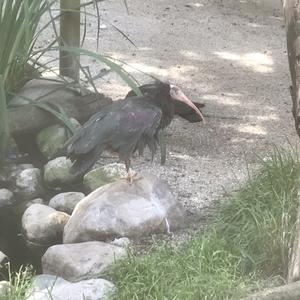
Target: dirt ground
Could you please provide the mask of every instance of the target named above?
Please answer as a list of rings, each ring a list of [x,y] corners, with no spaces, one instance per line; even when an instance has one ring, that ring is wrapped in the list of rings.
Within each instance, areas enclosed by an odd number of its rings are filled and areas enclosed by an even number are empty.
[[[195,218],[205,218],[222,198],[224,191],[230,191],[236,188],[246,175],[246,158],[251,167],[259,161],[257,155],[264,156],[273,145],[281,146],[294,145],[298,143],[293,123],[289,90],[290,81],[286,51],[284,21],[280,7],[280,0],[194,0],[154,0],[150,1],[128,0],[129,15],[122,0],[107,0],[100,3],[102,27],[107,27],[100,30],[100,44],[99,51],[125,61],[132,66],[161,79],[179,85],[192,100],[205,103],[204,113],[208,116],[206,125],[191,124],[179,118],[174,120],[168,131],[168,154],[166,166],[159,166],[159,154],[153,163],[143,158],[133,159],[133,168],[138,171],[145,170],[161,176],[169,182],[179,200]],[[116,75],[110,74],[98,85],[104,92],[115,98],[123,97],[128,89]],[[95,51],[97,24],[96,19],[90,19],[87,31],[87,37],[84,47]],[[122,30],[135,44],[137,48],[132,45],[113,28],[110,23]],[[133,75],[144,83],[150,80],[146,77],[131,69]],[[99,71],[101,66],[92,61],[90,67],[93,72]]]

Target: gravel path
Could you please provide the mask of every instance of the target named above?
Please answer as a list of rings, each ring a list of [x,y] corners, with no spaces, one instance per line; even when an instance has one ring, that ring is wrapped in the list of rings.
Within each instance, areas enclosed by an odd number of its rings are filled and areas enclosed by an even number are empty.
[[[254,166],[257,160],[256,154],[263,155],[274,144],[281,146],[298,142],[294,129],[291,112],[291,102],[288,88],[289,84],[289,74],[286,54],[284,25],[281,11],[275,8],[267,1],[262,4],[257,1],[204,0],[193,2],[186,0],[158,0],[148,1],[128,0],[130,15],[128,15],[122,1],[110,1],[100,3],[102,17],[117,26],[133,40],[138,49],[132,46],[110,27],[101,31],[100,50],[158,77],[180,85],[190,98],[207,104],[204,113],[210,116],[206,125],[192,124],[180,119],[174,120],[168,131],[168,157],[166,166],[160,166],[158,155],[153,164],[140,158],[133,160],[133,165],[136,170],[147,170],[157,174],[168,180],[180,200],[192,214],[201,218],[205,216],[224,193],[224,189],[228,191],[236,187],[245,176],[246,170],[245,159]],[[127,89],[115,75],[109,75],[109,82],[101,85],[105,92],[116,98],[124,96]],[[93,22],[88,30],[91,37],[96,30]],[[94,49],[94,40],[87,40],[87,47]],[[145,77],[135,73],[138,78],[145,82]]]
[[[150,1],[128,0],[129,16],[122,0],[107,0],[100,3],[102,22],[108,26],[100,31],[100,52],[125,61],[131,65],[155,76],[179,85],[192,100],[206,103],[204,113],[210,116],[206,125],[192,124],[180,119],[175,119],[168,130],[168,158],[165,166],[160,166],[158,154],[153,164],[143,158],[133,159],[133,169],[138,170],[147,170],[163,177],[169,182],[178,198],[195,218],[204,218],[222,197],[224,190],[229,191],[233,189],[245,178],[246,168],[245,159],[254,166],[257,161],[257,153],[261,156],[273,145],[284,146],[290,142],[294,144],[298,142],[293,123],[291,112],[291,102],[288,88],[290,79],[286,55],[284,21],[279,6],[280,1],[270,0],[246,0],[242,1],[232,0],[154,0]],[[124,97],[128,89],[116,75],[111,74],[98,86],[106,93],[114,98]],[[84,47],[95,51],[97,26],[97,22],[91,18],[87,31],[87,37]],[[108,24],[113,24],[123,31],[137,45],[136,49]],[[101,66],[91,62],[90,67],[92,72],[100,71]],[[133,74],[143,82],[147,82],[147,78],[134,71]]]

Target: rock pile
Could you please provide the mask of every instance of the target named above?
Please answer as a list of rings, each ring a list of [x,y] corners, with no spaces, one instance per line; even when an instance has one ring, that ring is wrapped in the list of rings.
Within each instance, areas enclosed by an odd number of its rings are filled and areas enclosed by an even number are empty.
[[[28,300],[61,299],[103,299],[115,290],[114,284],[100,278],[103,271],[117,260],[124,256],[131,239],[159,232],[168,233],[183,226],[185,218],[184,211],[175,198],[168,184],[155,176],[148,174],[141,174],[139,179],[130,184],[120,177],[125,175],[124,165],[115,163],[100,167],[89,172],[80,180],[73,175],[70,170],[72,163],[64,156],[54,157],[63,154],[61,147],[66,141],[69,136],[63,127],[57,125],[43,129],[37,136],[37,144],[41,152],[47,160],[51,158],[41,169],[31,164],[21,164],[11,163],[0,172],[0,216],[5,215],[7,220],[17,220],[15,225],[27,248],[41,264],[43,274],[35,277],[32,290],[28,292]],[[10,235],[8,230],[3,231],[6,225],[3,217],[0,221],[0,250],[6,248],[6,237]],[[9,289],[8,282],[0,282],[0,297]],[[6,256],[0,252],[0,263],[6,260]],[[78,126],[77,121],[71,121]]]

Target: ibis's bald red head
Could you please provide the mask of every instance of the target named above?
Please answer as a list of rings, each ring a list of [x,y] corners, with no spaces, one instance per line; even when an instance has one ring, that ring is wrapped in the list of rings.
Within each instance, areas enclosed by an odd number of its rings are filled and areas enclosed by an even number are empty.
[[[188,99],[186,95],[184,94],[180,88],[174,85],[170,84],[170,95],[172,99],[180,101],[184,103],[193,109],[200,117],[204,124],[205,124],[204,116],[203,115],[201,111],[196,107],[192,101]]]

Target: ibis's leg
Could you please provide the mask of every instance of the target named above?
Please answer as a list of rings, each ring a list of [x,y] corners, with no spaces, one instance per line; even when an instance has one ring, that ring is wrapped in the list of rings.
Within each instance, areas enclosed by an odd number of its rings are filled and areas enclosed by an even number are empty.
[[[125,165],[127,173],[129,173],[131,162],[130,164],[130,159],[125,159]]]
[[[127,170],[127,175],[126,177],[122,177],[122,179],[126,179],[130,184],[134,183],[132,182],[141,178],[137,175],[137,173],[131,170],[130,165],[130,160],[128,159],[125,160],[126,172]]]
[[[158,138],[161,151],[161,165],[164,165],[166,161],[166,140],[165,135],[163,130],[161,130],[158,135]]]

